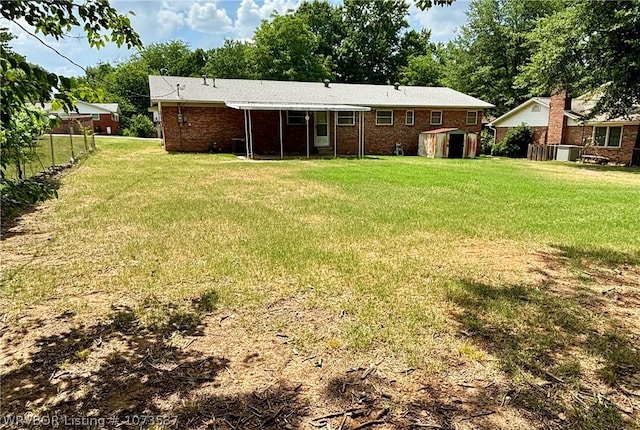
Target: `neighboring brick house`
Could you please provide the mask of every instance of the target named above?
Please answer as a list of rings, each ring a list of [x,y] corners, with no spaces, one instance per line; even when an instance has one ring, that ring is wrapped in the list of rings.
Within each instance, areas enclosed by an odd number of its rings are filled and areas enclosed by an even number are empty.
[[[61,119],[61,123],[57,128],[53,130],[53,133],[69,133],[69,118],[73,124],[77,118],[83,118],[85,127],[91,127],[94,133],[99,134],[117,134],[120,130],[120,109],[118,103],[90,103],[82,101],[76,101],[73,112],[67,113],[62,110],[53,110],[51,104],[45,104],[44,109],[47,113],[58,115]],[[93,124],[89,124],[86,120],[87,116],[91,118]],[[78,124],[74,124],[75,130]]]
[[[614,163],[626,165],[640,163],[640,138],[639,134],[640,114],[636,113],[627,118],[608,119],[603,114],[586,120],[585,117],[595,105],[596,101],[591,93],[572,99],[563,91],[554,94],[550,97],[535,97],[525,102],[491,122],[488,127],[495,129],[495,142],[502,141],[509,130],[522,124],[530,126],[533,131],[533,143],[544,145],[580,145],[584,154],[604,157]]]
[[[417,154],[419,133],[445,127],[459,129],[462,134],[480,133],[483,110],[493,105],[448,88],[417,87],[393,85],[342,84],[336,83],[193,78],[165,76],[149,76],[151,107],[160,113],[164,146],[167,151],[215,151],[273,155],[296,154],[332,154],[357,155],[394,153],[398,143],[406,154]]]

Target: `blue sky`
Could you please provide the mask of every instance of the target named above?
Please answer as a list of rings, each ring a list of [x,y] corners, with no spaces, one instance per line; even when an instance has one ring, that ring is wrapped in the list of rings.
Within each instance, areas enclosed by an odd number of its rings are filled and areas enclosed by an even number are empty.
[[[133,27],[140,35],[144,44],[158,43],[178,39],[187,42],[191,48],[199,48],[208,49],[220,46],[226,38],[239,39],[250,39],[261,20],[267,18],[275,11],[282,13],[296,8],[301,0],[220,0],[216,1],[198,0],[140,0],[136,1],[122,0],[112,0],[111,4],[121,13],[134,12],[135,16],[130,17]],[[421,11],[412,5],[410,9],[409,22],[411,27],[416,29],[429,28],[432,32],[432,41],[447,41],[455,37],[456,29],[463,25],[466,19],[465,12],[469,4],[469,0],[458,0],[450,7],[435,7],[427,11]],[[12,42],[15,51],[27,57],[29,61],[40,65],[52,72],[69,76],[82,75],[83,71],[56,54],[12,23],[2,23],[10,28],[17,37]],[[59,41],[49,38],[43,39],[50,45],[84,67],[95,65],[100,62],[115,62],[125,60],[134,52],[108,45],[100,50],[91,50],[83,38],[72,37]],[[82,35],[80,28],[72,31],[72,36]]]

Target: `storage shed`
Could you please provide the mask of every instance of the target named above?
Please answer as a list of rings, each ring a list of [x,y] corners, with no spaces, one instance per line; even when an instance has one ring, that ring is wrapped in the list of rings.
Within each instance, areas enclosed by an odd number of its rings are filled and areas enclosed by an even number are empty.
[[[439,129],[422,132],[419,137],[418,155],[433,158],[475,158],[478,153],[477,133],[468,133],[463,130],[455,128],[441,128]]]

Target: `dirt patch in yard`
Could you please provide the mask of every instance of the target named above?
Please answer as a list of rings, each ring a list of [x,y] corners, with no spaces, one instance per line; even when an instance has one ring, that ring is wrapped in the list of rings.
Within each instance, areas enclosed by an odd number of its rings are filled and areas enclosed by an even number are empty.
[[[607,261],[586,252],[507,241],[452,240],[436,262],[431,252],[439,248],[432,235],[414,235],[367,249],[370,261],[393,266],[423,262],[424,270],[407,279],[417,284],[426,277],[444,282],[438,300],[448,323],[427,341],[444,365],[441,369],[412,368],[403,356],[381,341],[360,349],[352,347],[344,339],[345,325],[353,317],[334,308],[317,306],[317,293],[304,289],[261,305],[223,307],[213,295],[186,298],[173,302],[150,298],[144,302],[100,288],[100,283],[59,285],[30,306],[15,306],[3,291],[0,332],[1,408],[3,416],[25,414],[104,418],[109,429],[119,422],[151,427],[150,417],[161,422],[155,428],[282,429],[439,428],[443,429],[614,428],[638,426],[640,410],[639,352],[640,334],[640,266],[629,256]],[[57,260],[82,259],[82,255],[53,252],[47,225],[39,222],[40,210],[26,217],[3,242],[3,278],[29,269],[32,260],[55,266]],[[413,288],[413,283],[381,300],[399,300]],[[359,294],[352,292],[344,296],[357,303]],[[391,262],[388,255],[403,257]]]

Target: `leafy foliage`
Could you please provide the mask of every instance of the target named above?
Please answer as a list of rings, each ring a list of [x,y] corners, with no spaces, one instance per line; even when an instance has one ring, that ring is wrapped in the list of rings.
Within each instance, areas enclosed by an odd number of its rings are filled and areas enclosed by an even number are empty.
[[[0,97],[2,101],[0,112],[0,129],[3,133],[2,142],[3,159],[0,165],[3,172],[7,162],[19,162],[22,155],[19,145],[28,146],[33,140],[33,127],[27,126],[23,115],[29,105],[47,102],[54,98],[54,105],[71,110],[77,96],[91,97],[95,93],[89,88],[81,87],[72,79],[47,72],[36,66],[31,65],[21,56],[12,51],[10,43],[13,37],[6,28],[0,28],[0,71],[2,75],[2,82],[0,86]],[[0,13],[3,18],[14,23],[28,32],[21,23],[22,20],[34,28],[36,32],[62,40],[75,27],[81,26],[91,47],[100,48],[107,42],[114,42],[117,46],[140,47],[142,43],[137,33],[131,28],[129,18],[120,14],[105,0],[87,0],[80,4],[75,3],[71,0],[55,0],[43,2],[20,0],[10,0],[2,3]]]
[[[252,50],[256,69],[260,71],[260,76],[265,79],[311,81],[324,79],[330,77],[329,68],[323,56],[319,54],[313,54],[317,51],[319,43],[318,37],[312,33],[307,23],[300,17],[293,14],[275,15],[272,21],[263,21],[254,36],[255,46]]]
[[[569,7],[541,20],[528,38],[534,52],[518,79],[519,86],[531,88],[530,93],[547,94],[557,89],[566,89],[574,93],[585,90],[598,90],[597,103],[591,114],[606,113],[611,117],[624,116],[633,111],[640,102],[640,40],[638,36],[640,32],[640,1],[630,1],[592,2],[583,0],[571,3]]]
[[[156,137],[156,129],[152,121],[146,115],[142,115],[138,114],[131,118],[129,127],[128,127],[123,130],[123,134],[126,136],[135,137]]]
[[[1,186],[1,195],[0,200],[1,214],[3,221],[10,220],[14,218],[27,208],[35,204],[58,196],[57,191],[57,181],[45,176],[36,176],[25,179],[3,179]]]
[[[558,10],[562,6],[559,1],[479,0],[473,0],[469,6],[467,23],[461,28],[459,36],[442,51],[444,66],[444,84],[457,90],[488,101],[496,106],[494,114],[501,114],[527,99],[529,91],[527,87],[515,87],[514,81],[520,69],[529,59],[532,47],[526,43],[526,36],[535,26],[539,19]]]
[[[253,52],[254,45],[246,42],[230,40],[228,38],[221,47],[207,51],[207,60],[203,70],[206,75],[219,78],[253,79],[258,75],[253,62],[254,56]]]
[[[514,158],[526,157],[528,146],[532,141],[533,135],[531,128],[523,124],[508,131],[504,139],[495,145],[492,150],[492,155],[499,156],[504,156]]]
[[[342,22],[345,35],[337,49],[337,68],[336,75],[340,81],[359,83],[384,83],[398,80],[398,58],[400,54],[401,40],[401,31],[408,27],[407,17],[409,5],[403,0],[345,0],[342,12]]]

